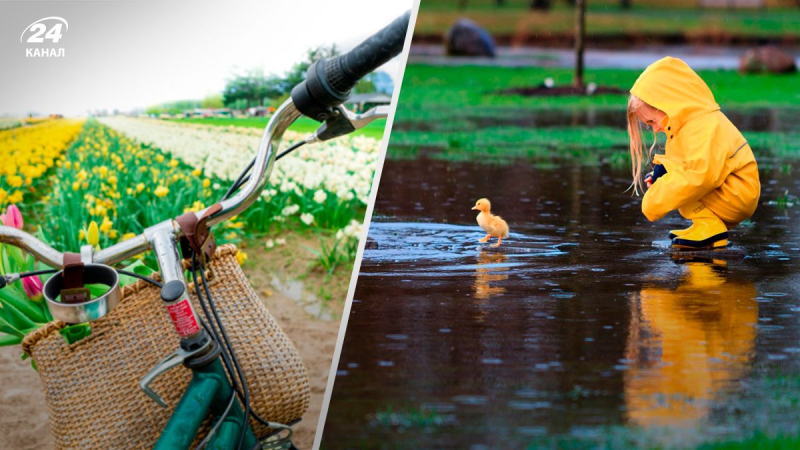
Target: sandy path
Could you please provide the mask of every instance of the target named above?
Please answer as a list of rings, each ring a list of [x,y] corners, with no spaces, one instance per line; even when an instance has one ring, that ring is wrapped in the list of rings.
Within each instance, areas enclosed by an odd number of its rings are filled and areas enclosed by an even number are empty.
[[[20,360],[21,351],[19,346],[0,348],[0,449],[11,449],[18,450],[52,448],[53,442],[47,420],[48,414],[41,382],[28,361]],[[338,330],[338,321],[321,321],[311,317],[290,299],[278,293],[267,297],[263,294],[264,278],[252,273],[247,273],[269,309],[296,345],[309,370],[311,387],[311,406],[301,422],[295,426],[295,444],[301,449],[311,449],[316,428]]]

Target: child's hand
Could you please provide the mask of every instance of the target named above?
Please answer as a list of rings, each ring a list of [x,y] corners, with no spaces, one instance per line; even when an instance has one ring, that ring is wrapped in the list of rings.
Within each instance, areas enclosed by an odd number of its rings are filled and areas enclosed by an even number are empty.
[[[660,164],[656,164],[652,172],[650,172],[645,176],[644,181],[649,189],[657,180],[659,178],[667,173],[666,168]]]

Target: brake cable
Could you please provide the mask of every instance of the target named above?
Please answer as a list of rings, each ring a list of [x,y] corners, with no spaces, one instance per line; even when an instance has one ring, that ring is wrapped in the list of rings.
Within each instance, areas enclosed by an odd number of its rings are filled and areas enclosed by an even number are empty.
[[[234,183],[222,198],[224,200],[228,199],[231,195],[250,179],[250,175],[248,174],[254,165],[256,160],[254,157],[244,170],[240,174]],[[280,159],[305,144],[306,144],[306,141],[302,141],[293,145],[276,156],[276,161]]]
[[[202,293],[195,268],[197,267],[197,254],[192,254],[192,270],[190,270],[195,286],[195,293],[209,323],[209,327],[212,335],[215,339],[222,347],[223,362],[228,370],[229,376],[231,380],[233,390],[240,396],[245,407],[244,417],[240,437],[237,448],[241,448],[247,429],[247,422],[250,414],[249,393],[244,375],[226,332],[223,324],[218,315],[213,297],[211,295],[205,275],[204,270],[200,270],[203,286],[205,293],[205,301]],[[241,383],[242,389],[240,393],[236,388],[238,384],[236,380],[237,375]],[[219,421],[224,420],[226,416],[220,416]],[[216,332],[218,327],[219,333]],[[211,311],[209,314],[209,307]]]

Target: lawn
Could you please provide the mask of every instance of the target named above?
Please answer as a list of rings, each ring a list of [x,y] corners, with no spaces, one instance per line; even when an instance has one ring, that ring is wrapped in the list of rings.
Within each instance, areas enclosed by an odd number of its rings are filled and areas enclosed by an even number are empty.
[[[517,157],[573,157],[590,164],[597,163],[599,158],[623,163],[627,152],[627,134],[624,126],[627,94],[590,96],[534,97],[500,94],[500,90],[511,87],[540,85],[545,78],[553,77],[558,85],[571,82],[572,72],[567,68],[511,68],[476,66],[447,67],[423,65],[411,65],[407,67],[388,154],[390,158],[418,157],[423,152],[426,156],[450,159],[485,157],[494,161]],[[732,71],[699,71],[724,111],[744,112],[774,108],[787,121],[800,116],[800,75],[741,75]],[[800,127],[786,132],[746,131],[745,135],[754,147],[782,158],[796,158],[800,153]],[[627,89],[636,81],[639,70],[587,70],[586,81]],[[612,123],[588,126],[576,120],[588,115],[589,111],[612,118]],[[539,126],[536,121],[547,115],[560,117],[561,123]]]

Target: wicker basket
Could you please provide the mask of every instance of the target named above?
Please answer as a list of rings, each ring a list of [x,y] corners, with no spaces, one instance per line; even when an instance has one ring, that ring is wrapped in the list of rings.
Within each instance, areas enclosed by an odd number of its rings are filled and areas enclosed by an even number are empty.
[[[137,383],[156,364],[179,346],[179,338],[160,299],[158,288],[141,281],[123,288],[123,299],[113,312],[92,324],[91,336],[68,346],[59,332],[66,324],[56,321],[26,336],[22,343],[23,350],[35,359],[44,387],[55,448],[126,448],[152,448],[191,378],[190,370],[179,367],[158,378],[151,386],[171,407],[163,409],[140,390]],[[300,418],[309,406],[310,390],[307,371],[296,349],[252,289],[236,261],[236,246],[224,245],[216,251],[209,285],[219,313],[246,377],[253,411],[266,420],[288,424]],[[270,431],[252,419],[253,430],[261,437]],[[192,299],[196,311],[202,312],[191,287]]]

